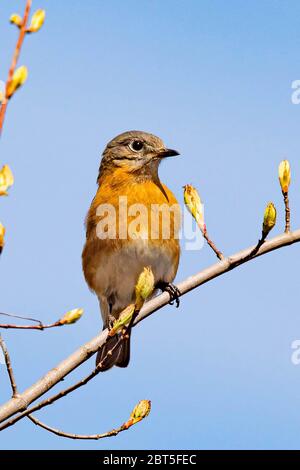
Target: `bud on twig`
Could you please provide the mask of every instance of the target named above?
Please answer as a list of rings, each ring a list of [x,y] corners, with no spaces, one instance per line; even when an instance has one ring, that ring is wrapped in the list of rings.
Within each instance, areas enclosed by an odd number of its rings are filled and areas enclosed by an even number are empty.
[[[130,304],[121,312],[119,317],[113,324],[113,326],[109,332],[108,336],[113,336],[124,327],[128,325],[130,322],[135,311],[135,304]]]
[[[152,271],[150,267],[145,267],[138,279],[138,281],[135,288],[136,298],[136,310],[140,310],[143,304],[148,297],[153,293],[154,287],[154,276]]]
[[[291,180],[291,174],[290,165],[288,160],[283,160],[279,165],[278,172],[279,176],[279,180],[284,200],[285,210],[285,233],[289,233],[290,231],[290,214],[289,197],[288,193]]]
[[[11,15],[9,20],[10,20],[11,23],[15,25],[19,28],[21,27],[23,19],[22,21],[22,19],[20,15],[15,13]]]
[[[76,322],[80,319],[84,312],[85,311],[81,308],[77,308],[69,311],[59,320],[59,324],[63,325],[66,324],[72,324]]]
[[[283,193],[287,193],[289,189],[289,187],[291,180],[291,174],[290,165],[288,160],[283,160],[279,165],[278,172],[280,185]]]
[[[150,267],[145,267],[139,277],[135,288],[136,296],[136,300],[135,304],[131,304],[126,307],[120,314],[118,319],[114,322],[113,326],[109,332],[108,336],[114,336],[118,332],[124,327],[131,326],[131,322],[133,321],[133,315],[139,311],[142,307],[145,301],[152,293],[154,289],[154,276],[152,271]]]
[[[4,165],[0,171],[0,196],[7,195],[8,195],[7,191],[9,187],[11,187],[12,186],[14,182],[14,178],[11,170],[9,166],[8,165]]]
[[[151,410],[151,401],[149,400],[141,400],[135,407],[132,412],[129,419],[123,426],[124,429],[127,429],[133,425],[137,423],[143,419],[148,416]]]
[[[272,230],[276,223],[276,216],[277,214],[276,209],[273,203],[271,201],[266,207],[264,214],[264,218],[263,222],[262,233],[263,239],[265,239],[271,230]]]
[[[11,98],[12,96],[18,88],[22,85],[23,85],[26,80],[28,75],[28,71],[26,66],[21,66],[14,72],[12,80],[9,84],[7,90],[7,98]]]
[[[196,189],[191,185],[188,184],[184,186],[184,200],[185,204],[192,215],[196,221],[201,232],[204,238],[219,259],[222,260],[224,259],[222,252],[218,249],[214,243],[210,238],[207,232],[206,225],[204,222],[204,216],[203,205],[201,201],[200,197]]]
[[[40,30],[45,20],[45,14],[46,16],[45,10],[41,9],[39,9],[33,14],[30,25],[27,30],[28,33],[31,33],[36,32]]]
[[[203,205],[201,201],[200,197],[196,189],[191,185],[188,184],[184,186],[184,201],[186,206],[196,221],[201,231],[205,231],[206,229],[204,221]]]

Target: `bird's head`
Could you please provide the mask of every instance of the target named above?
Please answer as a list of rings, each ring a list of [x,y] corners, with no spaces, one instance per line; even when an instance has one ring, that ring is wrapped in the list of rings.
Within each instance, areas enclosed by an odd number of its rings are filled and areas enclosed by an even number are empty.
[[[152,134],[140,131],[129,131],[119,135],[109,142],[104,150],[100,168],[100,172],[109,170],[112,171],[117,168],[123,167],[129,171],[150,175],[156,173],[158,166],[163,158],[179,155],[178,151],[167,148],[161,139]]]

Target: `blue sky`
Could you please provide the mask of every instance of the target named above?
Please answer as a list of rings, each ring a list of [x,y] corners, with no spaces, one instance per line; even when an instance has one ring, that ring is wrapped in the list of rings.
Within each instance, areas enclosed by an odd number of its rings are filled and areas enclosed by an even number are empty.
[[[292,164],[293,180],[290,192],[293,228],[298,228],[300,219],[299,106],[291,103],[292,82],[300,78],[299,1],[254,0],[250,2],[211,0],[160,0],[65,1],[33,0],[33,8],[46,8],[47,21],[39,33],[26,37],[19,64],[26,64],[29,70],[28,81],[9,104],[0,150],[1,163],[9,163],[15,175],[15,184],[8,199],[1,199],[1,220],[7,229],[7,244],[1,260],[1,311],[38,317],[45,322],[55,321],[68,309],[79,306],[85,309],[84,317],[75,326],[44,332],[5,331],[3,335],[9,347],[20,389],[24,389],[101,329],[97,300],[86,287],[81,270],[81,252],[84,240],[83,220],[96,189],[95,183],[101,153],[108,140],[124,130],[137,129],[151,132],[163,138],[167,145],[180,151],[181,157],[163,163],[160,169],[161,178],[182,202],[182,185],[191,183],[197,186],[204,201],[207,228],[219,247],[228,255],[254,243],[260,234],[262,216],[266,203],[272,199],[278,209],[278,224],[273,233],[280,233],[283,228],[283,207],[277,177],[278,162],[287,157]],[[131,365],[125,370],[114,369],[98,377],[85,387],[36,415],[42,420],[66,431],[80,433],[99,433],[121,424],[139,399],[152,399],[152,412],[146,420],[115,438],[98,442],[72,441],[54,436],[24,420],[1,434],[1,449],[247,449],[300,448],[300,367],[291,363],[291,342],[300,338],[299,285],[299,246],[292,246],[259,259],[219,278],[182,298],[180,309],[167,307],[140,324],[133,332]],[[1,79],[5,80],[16,38],[16,29],[7,22],[11,13],[23,11],[25,1],[3,0],[0,7]],[[215,262],[214,254],[206,246],[198,252],[183,250],[177,279],[181,280]],[[82,377],[93,367],[93,359],[58,386],[57,390]],[[2,365],[0,397],[3,402],[9,394]]]

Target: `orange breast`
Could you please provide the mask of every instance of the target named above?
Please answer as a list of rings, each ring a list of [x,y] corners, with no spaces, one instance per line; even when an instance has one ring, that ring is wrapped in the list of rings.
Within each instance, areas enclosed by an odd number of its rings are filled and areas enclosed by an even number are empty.
[[[123,239],[146,238],[150,240],[172,239],[176,238],[180,227],[180,208],[176,199],[172,192],[164,185],[159,181],[148,180],[140,182],[133,176],[121,170],[116,170],[113,174],[108,176],[102,180],[92,204],[87,219],[87,228],[88,232],[94,229],[98,226],[99,230],[110,230],[113,239],[114,232],[117,239]],[[105,223],[110,226],[106,228]],[[112,222],[115,217],[115,223]],[[111,210],[110,214],[107,213]]]

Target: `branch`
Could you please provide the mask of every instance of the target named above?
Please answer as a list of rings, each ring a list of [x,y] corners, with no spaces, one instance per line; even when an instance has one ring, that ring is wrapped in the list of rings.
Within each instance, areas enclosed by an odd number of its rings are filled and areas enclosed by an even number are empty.
[[[22,24],[20,27],[19,35],[12,59],[5,88],[5,95],[1,105],[0,112],[0,137],[1,135],[4,121],[9,98],[8,90],[12,81],[20,53],[21,49],[27,29],[27,24],[29,16],[32,0],[27,0],[24,13]]]
[[[16,383],[13,372],[11,364],[11,362],[8,350],[6,345],[3,339],[0,334],[0,346],[3,352],[5,360],[5,362],[9,378],[12,390],[12,397],[15,398],[19,396]]]
[[[91,357],[105,342],[108,335],[108,330],[106,329],[97,336],[82,346],[76,351],[50,371],[16,398],[5,403],[0,409],[0,422],[2,422],[19,412],[26,410],[29,405],[38,398],[43,395],[71,372]],[[254,246],[241,251],[219,262],[178,284],[178,287],[182,295],[243,264],[251,260],[270,252],[295,243],[300,242],[300,229],[293,232],[283,234],[264,242],[257,253],[250,258],[249,256],[255,248]],[[168,293],[163,293],[145,304],[135,320],[133,326],[137,325],[138,323],[164,306],[167,305],[170,299]]]
[[[28,416],[32,413],[52,404],[59,399],[66,396],[81,387],[85,385],[95,377],[98,373],[102,371],[104,364],[106,360],[119,346],[120,342],[125,338],[121,335],[118,340],[111,350],[108,351],[106,355],[93,371],[84,378],[67,388],[50,397],[47,398],[36,405],[32,407],[27,409],[10,420],[5,422],[4,424],[0,426],[0,431],[1,431],[13,425],[21,419]]]
[[[119,347],[120,342],[125,338],[122,334],[116,343],[92,372],[83,379],[73,385],[51,397],[46,399],[34,406],[26,410],[10,420],[5,422],[0,428],[1,431],[13,425],[26,416],[37,425],[49,431],[62,437],[65,437],[73,439],[87,439],[94,440],[117,435],[118,433],[127,429],[135,423],[132,420],[132,414],[130,419],[120,427],[111,431],[105,433],[94,435],[81,435],[66,433],[57,429],[49,427],[49,426],[41,422],[36,418],[32,416],[32,413],[52,404],[59,399],[66,396],[75,390],[85,385],[100,372],[101,372],[105,364],[106,359]]]
[[[39,420],[30,414],[27,414],[32,410],[27,410],[26,416],[35,424],[50,432],[62,437],[73,439],[90,440],[97,440],[113,436],[115,436],[121,432],[127,430],[138,422],[145,418],[149,414],[151,407],[151,402],[148,400],[141,400],[134,408],[128,420],[119,427],[110,431],[101,434],[85,435],[81,435],[73,433],[68,433],[49,426]],[[52,402],[60,397],[64,396],[83,385],[100,372],[104,366],[105,361],[119,345],[124,338],[122,335],[113,347],[106,355],[91,374],[83,380],[56,395],[55,397],[52,397]],[[45,400],[49,406],[51,399]],[[14,419],[16,420],[21,417],[20,416]],[[12,420],[10,425],[14,424]],[[40,403],[40,408],[43,406]]]

